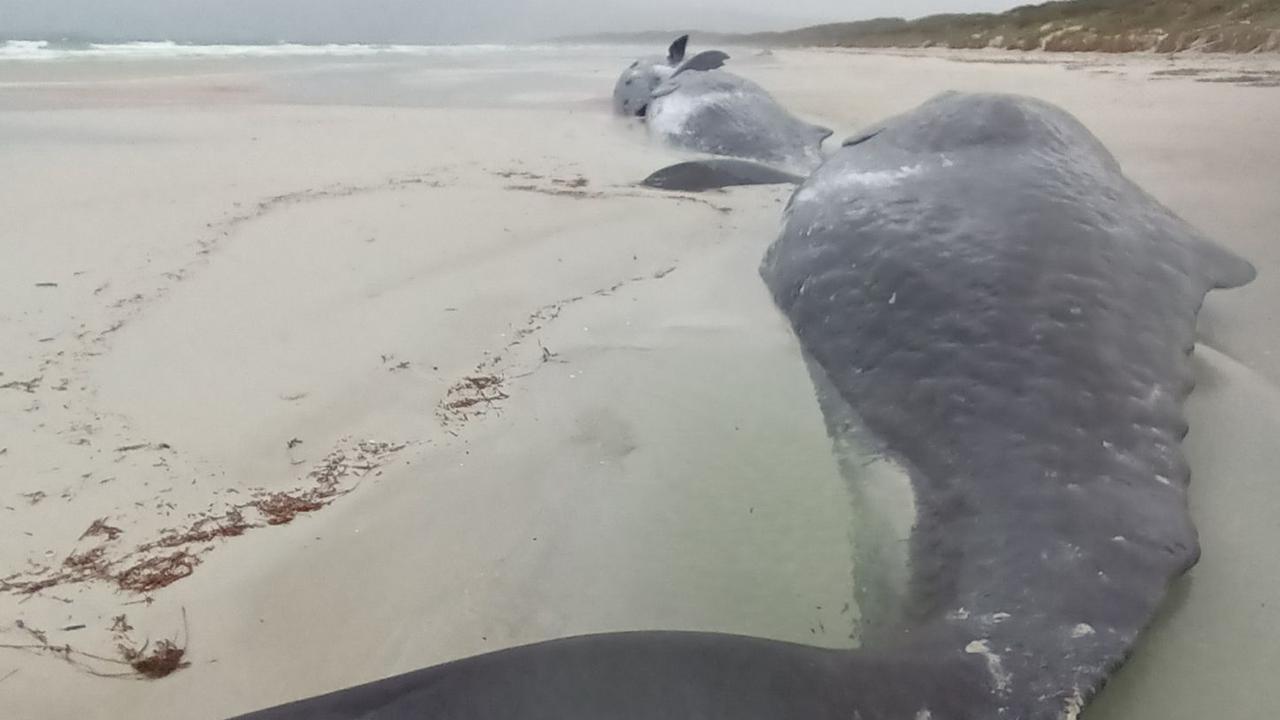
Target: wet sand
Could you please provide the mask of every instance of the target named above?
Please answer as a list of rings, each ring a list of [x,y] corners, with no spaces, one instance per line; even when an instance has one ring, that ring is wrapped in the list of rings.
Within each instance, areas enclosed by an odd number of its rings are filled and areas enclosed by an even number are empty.
[[[844,647],[856,641],[854,515],[791,331],[773,309],[754,267],[776,232],[786,188],[755,188],[693,197],[645,192],[633,183],[677,157],[608,115],[605,97],[630,49],[579,49],[505,57],[10,63],[0,65],[0,255],[0,514],[6,528],[0,550],[0,644],[61,646],[114,659],[117,644],[177,639],[191,665],[157,682],[95,677],[131,668],[75,654],[76,667],[48,649],[0,649],[0,707],[12,717],[218,717],[492,649],[584,632],[652,628],[715,630]],[[801,113],[846,134],[946,89],[1026,92],[1064,105],[1106,141],[1133,178],[1193,223],[1256,262],[1261,276],[1250,288],[1211,296],[1205,309],[1187,442],[1205,558],[1178,590],[1153,632],[1088,716],[1096,718],[1259,717],[1280,698],[1268,670],[1280,663],[1279,583],[1270,569],[1280,491],[1272,480],[1280,418],[1280,340],[1273,315],[1280,299],[1280,147],[1273,142],[1280,90],[1231,79],[1280,69],[1273,58],[1054,57],[980,53],[738,52],[734,63]],[[178,580],[146,592],[120,587],[125,571],[181,552]],[[279,516],[279,498],[322,501],[308,511]],[[28,595],[20,589],[59,576],[63,581]]]

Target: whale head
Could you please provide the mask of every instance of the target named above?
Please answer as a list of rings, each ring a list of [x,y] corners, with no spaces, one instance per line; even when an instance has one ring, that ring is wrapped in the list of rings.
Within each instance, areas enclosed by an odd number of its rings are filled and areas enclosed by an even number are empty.
[[[646,113],[651,94],[661,83],[672,75],[684,59],[688,36],[684,35],[675,40],[669,48],[666,56],[655,55],[643,57],[634,61],[620,76],[613,91],[613,110],[618,114],[630,117],[643,117]]]

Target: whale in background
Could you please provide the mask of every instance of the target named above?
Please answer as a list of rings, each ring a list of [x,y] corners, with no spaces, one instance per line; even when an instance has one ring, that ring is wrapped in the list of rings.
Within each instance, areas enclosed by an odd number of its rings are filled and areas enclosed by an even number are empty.
[[[809,173],[823,161],[822,142],[833,133],[829,129],[803,121],[784,109],[770,93],[753,81],[721,69],[730,56],[714,49],[685,58],[687,35],[674,42],[666,58],[655,56],[638,59],[623,73],[614,89],[614,108],[619,114],[643,118],[651,135],[673,146],[699,153],[758,161],[785,171]]]

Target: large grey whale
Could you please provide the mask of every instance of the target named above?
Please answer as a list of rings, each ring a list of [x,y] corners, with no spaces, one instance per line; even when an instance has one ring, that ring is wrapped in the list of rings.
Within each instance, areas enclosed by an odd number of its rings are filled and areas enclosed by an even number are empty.
[[[858,650],[830,650],[753,638],[699,633],[638,632],[565,639],[470,658],[245,716],[257,720],[293,718],[525,718],[529,719],[788,718],[886,720],[1073,719],[1128,654],[1174,580],[1198,560],[1197,536],[1187,506],[1188,468],[1179,447],[1187,428],[1180,405],[1193,386],[1188,355],[1194,347],[1196,315],[1208,290],[1247,284],[1255,274],[1250,264],[1215,245],[1126,178],[1109,152],[1074,117],[1044,102],[1013,96],[948,94],[897,117],[840,151],[796,189],[782,231],[762,262],[761,275],[807,355],[833,435],[860,433],[909,470],[917,507],[908,606],[900,609],[898,623]]]
[[[998,701],[1008,717],[1057,718],[1082,705],[1122,661],[1158,606],[1170,582],[1196,562],[1199,550],[1187,503],[1188,468],[1178,446],[1188,429],[1180,405],[1193,386],[1188,356],[1195,344],[1195,318],[1207,290],[1245,284],[1255,276],[1252,266],[1207,239],[1126,178],[1110,152],[1072,116],[1044,102],[1014,96],[946,94],[855,139],[801,185],[790,202],[785,230],[764,261],[761,274],[812,360],[819,386],[833,387],[875,442],[909,468],[919,513],[911,551],[912,586],[901,635],[881,640],[986,657]]]

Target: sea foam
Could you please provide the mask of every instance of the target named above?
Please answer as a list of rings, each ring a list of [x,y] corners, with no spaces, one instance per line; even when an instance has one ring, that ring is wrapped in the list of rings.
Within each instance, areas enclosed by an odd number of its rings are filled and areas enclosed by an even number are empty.
[[[548,45],[406,45],[330,44],[316,45],[289,43],[262,45],[213,44],[209,45],[185,44],[168,41],[144,41],[120,43],[64,43],[39,40],[11,40],[0,44],[0,60],[52,61],[57,60],[98,58],[111,59],[149,59],[239,57],[305,57],[310,56],[359,57],[379,55],[404,55],[449,56],[487,54],[512,50],[529,51],[563,51],[564,47]]]

